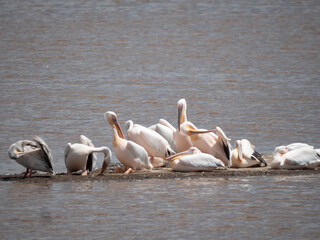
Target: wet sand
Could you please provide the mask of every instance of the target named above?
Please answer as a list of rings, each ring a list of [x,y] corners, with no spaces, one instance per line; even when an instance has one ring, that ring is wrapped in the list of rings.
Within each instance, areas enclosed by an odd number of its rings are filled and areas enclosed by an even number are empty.
[[[114,170],[116,166],[112,164],[101,176],[100,169],[95,170],[87,176],[82,176],[78,174],[68,175],[65,173],[56,173],[55,175],[38,173],[33,174],[31,178],[24,178],[24,174],[0,175],[0,181],[16,181],[30,183],[39,183],[62,182],[84,182],[89,181],[93,182],[98,181],[131,181],[149,179],[190,179],[203,178],[226,177],[241,177],[248,176],[277,175],[289,176],[300,175],[307,175],[320,174],[320,170],[286,170],[270,169],[270,166],[264,167],[239,168],[219,169],[210,172],[176,172],[171,169],[166,167],[162,168],[156,168],[151,171],[136,171],[127,175],[120,173],[115,173]],[[269,165],[272,159],[272,155],[263,155],[264,158]]]

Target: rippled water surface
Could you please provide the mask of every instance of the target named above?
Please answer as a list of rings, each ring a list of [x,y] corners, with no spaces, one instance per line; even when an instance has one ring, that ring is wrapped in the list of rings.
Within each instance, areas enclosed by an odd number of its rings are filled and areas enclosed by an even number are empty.
[[[43,237],[66,239],[70,238],[77,239],[319,239],[319,213],[320,189],[318,176],[298,176],[296,177],[257,177],[180,180],[149,180],[133,182],[55,183],[44,185],[0,182],[0,186],[2,190],[0,210],[0,216],[2,220],[0,226],[0,235],[2,239],[6,238],[37,239]]]
[[[320,104],[319,86],[320,52],[320,5],[318,1],[200,1],[90,1],[55,1],[1,1],[0,6],[0,92],[0,146],[0,173],[11,173],[23,170],[13,161],[9,161],[7,153],[10,144],[20,139],[29,139],[36,134],[42,136],[52,149],[56,171],[64,171],[63,151],[67,142],[79,142],[79,135],[83,134],[90,138],[96,146],[106,145],[111,147],[111,130],[102,114],[109,110],[116,112],[123,128],[126,120],[131,120],[149,127],[163,117],[176,126],[177,118],[176,102],[183,97],[187,99],[189,119],[201,128],[221,127],[233,141],[243,138],[249,138],[261,153],[271,153],[277,145],[300,141],[319,146]]]
[[[260,153],[272,153],[275,146],[303,141],[319,148],[320,104],[320,28],[320,1],[200,1],[94,1],[29,1],[3,0],[0,4],[0,173],[19,173],[24,169],[8,157],[7,149],[15,141],[38,135],[44,138],[52,150],[55,172],[65,172],[63,153],[67,142],[78,142],[80,133],[86,135],[97,146],[111,146],[111,129],[102,115],[109,109],[117,113],[121,126],[129,119],[149,127],[163,117],[176,126],[177,118],[176,102],[184,96],[188,104],[187,117],[200,128],[221,127],[233,141],[247,137]],[[195,236],[208,239],[217,236],[227,239],[249,238],[292,239],[316,239],[319,234],[319,183],[319,177],[261,178],[190,180],[158,180],[124,183],[55,183],[47,185],[0,182],[1,195],[0,230],[1,238],[44,238],[51,235],[60,238],[103,238],[107,235],[118,239],[141,238],[167,239],[172,238],[191,239]]]

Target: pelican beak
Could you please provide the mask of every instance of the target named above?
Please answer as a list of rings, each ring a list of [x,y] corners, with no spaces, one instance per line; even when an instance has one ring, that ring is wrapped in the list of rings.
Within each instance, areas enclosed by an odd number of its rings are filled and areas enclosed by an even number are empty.
[[[14,149],[14,152],[18,158],[19,157],[24,155],[29,152],[22,152],[17,149]]]
[[[238,141],[236,141],[236,145],[235,149],[238,151],[239,155],[239,158],[241,162],[243,159],[242,147],[240,142]]]
[[[103,160],[103,162],[100,174],[103,174],[106,169],[107,169],[108,165],[105,160],[104,162]]]
[[[18,155],[22,155],[24,153],[22,152],[21,152],[16,149],[14,149],[14,153],[16,153]]]
[[[117,117],[115,116],[110,117],[112,118],[108,118],[108,120],[109,124],[115,128],[120,138],[121,138],[125,139],[124,135],[120,126],[117,120]]]
[[[25,152],[21,152],[16,149],[13,151],[18,155],[16,156],[21,156],[34,152],[38,151],[40,149],[36,149]]]
[[[168,161],[173,161],[184,156],[191,155],[194,153],[190,150],[186,150],[186,151],[181,152],[171,156],[165,159]]]
[[[183,105],[181,104],[179,104],[178,109],[178,131],[180,131],[180,126],[184,121],[184,117],[182,113],[183,109]]]
[[[189,129],[187,133],[188,136],[189,134],[189,136],[193,134],[201,134],[205,133],[216,132],[216,129],[206,130],[191,129]]]

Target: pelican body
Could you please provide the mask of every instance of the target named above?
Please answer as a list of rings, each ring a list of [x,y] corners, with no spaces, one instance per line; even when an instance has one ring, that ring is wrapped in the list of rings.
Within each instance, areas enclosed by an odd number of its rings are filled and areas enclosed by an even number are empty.
[[[149,127],[149,129],[150,129],[156,132],[166,139],[170,146],[173,151],[175,152],[177,151],[174,139],[173,136],[175,130],[176,132],[176,130],[169,122],[164,119],[160,119],[158,123]]]
[[[127,135],[128,139],[138,144],[144,148],[147,152],[149,156],[154,157],[159,157],[164,159],[176,153],[171,149],[171,148],[167,140],[164,138],[158,133],[150,129],[138,124],[134,124],[132,120],[128,120],[126,123]]]
[[[231,147],[230,140],[225,134],[219,126],[212,130],[198,129],[190,122],[186,122],[181,125],[181,131],[189,135],[193,146],[197,147],[201,152],[210,154],[215,157],[222,161],[227,167],[231,167]]]
[[[112,127],[113,133],[112,145],[113,144],[114,151],[118,159],[125,167],[130,168],[125,172],[126,174],[133,170],[150,169],[154,168],[153,167],[149,160],[147,151],[143,147],[132,141],[126,140],[118,122],[116,114],[111,111],[105,112],[105,118]]]
[[[231,159],[232,167],[239,168],[243,168],[255,166],[260,166],[258,165],[264,164],[264,166],[267,166],[267,164],[260,154],[256,151],[255,150],[255,146],[250,143],[248,139],[241,139],[243,140],[238,140],[236,141],[236,145],[234,150],[232,150],[231,157]]]
[[[53,167],[51,151],[50,149],[44,140],[38,136],[34,136],[33,141],[27,140],[21,140],[11,145],[8,151],[9,157],[17,162],[26,168],[25,176],[31,177],[32,173],[32,170],[37,170],[45,172],[53,173]]]
[[[290,144],[286,146],[279,146],[275,148],[275,152],[276,152],[278,148],[281,152],[281,148],[285,148],[286,151],[290,151],[295,150],[301,148],[307,147],[310,148],[314,148],[314,147],[305,143],[294,143]]]
[[[209,154],[203,153],[197,148],[192,146],[189,150],[179,153],[168,158],[166,159],[170,161],[170,164],[171,168],[175,171],[189,172],[196,171],[212,171],[217,168],[221,167],[225,168],[225,165],[220,160]]]
[[[103,164],[101,170],[101,174],[103,173],[111,161],[112,155],[111,150],[107,147],[103,146],[103,147],[96,148],[89,139],[82,135],[81,134],[80,140],[81,138],[82,143],[73,143],[75,144],[68,143],[65,149],[65,163],[68,173],[69,174],[82,170],[82,175],[86,175],[92,171],[94,163],[93,153],[102,152],[104,153],[104,159]]]
[[[314,169],[320,167],[320,153],[319,149],[314,149],[311,145],[306,146],[302,146],[294,145],[298,148],[293,149],[292,146],[288,148],[288,146],[282,146],[276,147],[273,156],[273,160],[271,163],[271,168],[278,169]]]

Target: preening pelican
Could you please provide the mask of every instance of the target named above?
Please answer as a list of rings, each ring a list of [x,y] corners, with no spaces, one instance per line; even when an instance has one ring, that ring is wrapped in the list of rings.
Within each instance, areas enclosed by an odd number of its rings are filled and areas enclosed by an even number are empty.
[[[112,127],[113,131],[113,137],[112,141],[114,150],[116,155],[118,159],[125,167],[130,168],[124,173],[127,174],[134,170],[148,169],[152,169],[153,167],[149,160],[148,155],[145,149],[141,146],[130,140],[126,140],[120,127],[118,123],[116,113],[109,111],[104,114],[105,118]]]
[[[164,119],[160,119],[158,123],[151,126],[149,128],[158,133],[164,138],[166,139],[170,146],[172,150],[176,152],[177,151],[175,143],[173,136],[174,131],[176,131],[176,130],[169,122]]]
[[[65,149],[64,155],[65,159],[65,163],[67,170],[68,175],[73,173],[71,172],[76,172],[82,170],[82,174],[81,175],[85,176],[92,171],[94,162],[93,153],[102,152],[104,153],[104,159],[101,170],[101,175],[105,171],[107,167],[111,162],[112,154],[111,150],[105,146],[97,148],[92,144],[91,140],[82,135],[80,137],[82,143],[73,143],[75,144],[68,143]]]
[[[91,140],[85,136],[84,135],[80,135],[80,140],[82,144],[92,147],[95,147]],[[90,153],[88,157],[88,161],[91,161],[92,158],[92,165],[91,169],[88,170],[91,171],[96,168],[96,160],[97,158],[96,153]]]
[[[186,111],[187,109],[187,104],[185,99],[180,99],[177,104],[178,110],[178,128],[174,131],[173,136],[177,151],[180,152],[188,150],[191,146],[192,148],[192,143],[190,137],[183,132],[181,132],[181,125],[186,122],[188,122],[187,117]]]
[[[189,135],[193,146],[197,147],[201,152],[210,154],[215,157],[222,161],[227,167],[231,167],[231,147],[230,140],[225,134],[219,126],[214,129],[210,130],[201,129],[197,129],[192,123],[186,122],[181,125],[181,132],[185,132],[188,136]]]
[[[25,167],[26,167],[26,171],[25,176],[32,177],[32,170],[37,170],[45,172],[53,173],[53,167],[51,151],[50,149],[44,140],[38,136],[34,136],[33,141],[27,140],[21,140],[11,145],[8,151],[10,158],[16,160],[20,164]]]
[[[293,150],[288,149],[287,146],[282,146],[276,147],[274,152],[273,155],[273,160],[271,163],[271,168],[279,169],[310,169],[319,168],[320,166],[320,153],[319,149],[315,149],[309,145],[309,146],[300,147]]]
[[[164,159],[174,154],[176,153],[171,149],[171,148],[169,144],[166,139],[156,132],[150,129],[138,124],[134,124],[132,120],[128,120],[126,123],[127,137],[130,140],[138,144],[143,147],[151,158],[155,157],[159,157]]]
[[[263,158],[262,158],[261,154],[256,151],[255,150],[255,146],[250,143],[247,139],[241,139],[243,140],[238,140],[237,139],[235,148],[231,153],[231,159],[232,167],[241,168],[251,167],[252,166],[264,164],[264,166],[267,166],[267,164]]]
[[[211,171],[217,168],[217,167],[221,167],[225,168],[225,165],[220,160],[209,154],[203,153],[197,148],[192,146],[189,150],[182,152],[179,153],[168,158],[166,159],[170,161],[170,164],[171,168],[175,171],[181,171],[185,172],[194,171]]]

